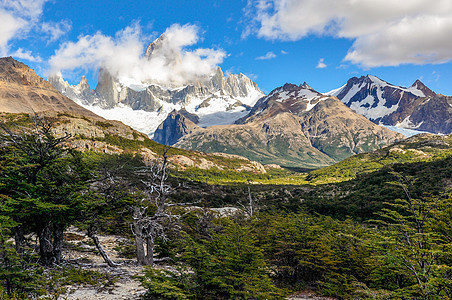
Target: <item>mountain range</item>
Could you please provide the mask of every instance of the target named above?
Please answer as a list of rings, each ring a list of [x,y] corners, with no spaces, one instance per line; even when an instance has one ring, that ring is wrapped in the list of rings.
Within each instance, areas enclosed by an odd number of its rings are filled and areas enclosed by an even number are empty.
[[[82,107],[56,90],[49,82],[37,75],[34,71],[24,64],[10,57],[0,58],[0,122],[9,127],[15,128],[30,127],[34,126],[29,115],[37,114],[39,117],[43,117],[51,122],[53,132],[57,137],[66,134],[71,134],[71,139],[67,142],[71,147],[83,152],[91,151],[109,154],[119,154],[124,153],[139,154],[147,161],[158,158],[163,151],[163,146],[153,141],[147,136],[118,121],[105,119]],[[261,164],[242,157],[222,154],[211,154],[172,148],[169,161],[176,170],[182,170],[195,167],[202,170],[214,169],[219,170],[227,169],[236,172],[244,172],[260,174],[267,173]]]
[[[348,80],[346,84],[340,88],[332,91],[326,94],[335,96],[348,106],[358,113],[365,116],[370,120],[378,124],[396,126],[401,128],[412,129],[433,133],[448,134],[452,132],[452,97],[437,94],[427,87],[418,79],[408,88],[393,85],[371,75],[359,77],[354,77]]]
[[[188,81],[181,85],[170,82],[164,83],[151,79],[138,82],[134,80],[122,80],[112,75],[108,70],[101,68],[98,74],[98,83],[95,89],[90,88],[84,76],[79,83],[74,86],[65,81],[61,75],[50,76],[49,81],[61,92],[79,104],[107,118],[115,118],[151,136],[162,121],[174,110],[179,110],[183,109],[197,116],[200,126],[206,126],[222,124],[232,124],[238,119],[246,115],[255,102],[264,95],[255,83],[243,74],[231,74],[226,77],[219,66],[208,76],[201,76],[194,80]],[[147,46],[144,57],[150,59],[154,55],[160,55],[159,50],[166,39],[163,35]],[[173,57],[174,63],[177,64],[179,58]]]
[[[181,113],[173,112],[156,131],[155,138],[168,138],[157,142],[170,143],[169,137],[180,136],[174,146],[187,149],[195,149],[206,152],[221,152],[241,155],[264,164],[275,163],[285,166],[292,166],[310,168],[332,164],[354,154],[374,150],[403,138],[403,136],[371,122],[362,116],[355,113],[335,97],[331,97],[317,92],[305,83],[299,86],[288,84],[274,90],[267,96],[260,99],[246,117],[239,119],[234,125],[221,125],[204,128],[199,127],[188,117]]]
[[[277,164],[291,167],[316,168],[340,161],[354,154],[375,150],[399,140],[405,137],[378,125],[392,125],[448,133],[451,125],[451,97],[436,94],[418,80],[409,88],[398,87],[370,75],[359,78],[353,78],[340,88],[325,94],[320,93],[305,83],[299,85],[287,84],[274,90],[266,96],[259,89],[255,83],[242,74],[225,76],[219,67],[209,76],[201,77],[182,86],[166,85],[150,80],[128,85],[104,69],[99,69],[99,83],[93,91],[84,76],[77,86],[72,86],[59,75],[48,78],[55,88],[24,65],[10,58],[2,59],[3,99],[4,112],[24,112],[50,110],[71,111],[103,120],[92,112],[100,112],[106,119],[115,118],[115,112],[132,120],[128,125],[135,125],[140,131],[153,137],[156,142],[181,148],[212,153],[218,152],[239,155],[264,164]],[[164,35],[146,47],[145,57],[150,58],[158,51]],[[33,105],[10,100],[15,98],[35,100]],[[13,109],[15,105],[28,107],[28,111]],[[23,94],[12,93],[8,90],[14,87]],[[68,97],[92,111],[87,110],[68,99]]]

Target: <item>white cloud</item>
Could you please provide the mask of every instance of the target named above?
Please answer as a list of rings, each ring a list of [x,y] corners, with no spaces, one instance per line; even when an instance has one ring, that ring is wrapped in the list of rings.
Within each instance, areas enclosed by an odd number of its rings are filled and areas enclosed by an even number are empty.
[[[12,51],[13,45],[11,44],[14,40],[18,40],[28,38],[31,32],[48,32],[53,40],[57,39],[62,34],[58,33],[66,29],[67,29],[68,22],[54,23],[52,28],[50,28],[50,23],[41,23],[41,18],[43,14],[44,5],[50,0],[0,0],[0,56],[5,56],[10,55],[22,59],[33,61],[39,61],[39,56],[33,56],[29,50],[25,50],[21,48]]]
[[[18,48],[15,52],[10,55],[15,58],[27,60],[33,62],[42,62],[42,60],[40,56],[34,56],[31,51],[27,50],[23,50],[22,48]]]
[[[272,52],[267,52],[265,55],[254,58],[257,60],[267,60],[272,59],[277,57],[277,55]]]
[[[258,0],[249,5],[246,15],[252,18],[252,23],[244,32],[253,32],[263,38],[295,41],[310,35],[329,36],[352,39],[355,41],[344,60],[367,67],[384,66],[395,66],[407,63],[415,64],[442,63],[452,60],[452,41],[449,37],[452,30],[452,0],[407,0],[401,1],[381,0]]]
[[[43,9],[44,4],[50,0],[0,0],[0,9],[9,12],[15,16],[24,18],[30,21],[36,20],[42,15]]]
[[[326,68],[327,66],[324,62],[324,58],[320,58],[322,59],[319,59],[319,61],[316,67],[317,68]]]
[[[195,81],[202,77],[212,74],[216,66],[221,63],[227,54],[222,50],[200,48],[188,51],[187,47],[195,45],[199,39],[199,28],[194,25],[183,25],[175,24],[168,28],[164,33],[165,38],[162,39],[149,58],[144,56],[144,50],[145,40],[149,38],[143,36],[139,24],[134,24],[117,33],[115,37],[105,36],[99,32],[93,35],[80,36],[77,42],[67,42],[61,45],[49,61],[52,73],[78,70],[76,69],[96,70],[101,67],[107,69],[113,76],[118,77],[123,83],[140,83],[150,81],[166,84],[177,85]]]
[[[281,54],[285,55],[289,53],[288,52],[284,50],[281,50]]]
[[[26,21],[20,18],[16,18],[11,14],[5,11],[0,9],[0,18],[1,22],[0,31],[0,55],[3,56],[7,55],[8,49],[8,43],[16,34],[21,28],[23,28],[26,23]]]
[[[57,40],[62,36],[69,32],[70,31],[72,27],[70,22],[66,20],[65,20],[58,23],[52,22],[45,22],[41,24],[40,25],[41,31],[48,34],[49,36],[49,42],[52,42]]]

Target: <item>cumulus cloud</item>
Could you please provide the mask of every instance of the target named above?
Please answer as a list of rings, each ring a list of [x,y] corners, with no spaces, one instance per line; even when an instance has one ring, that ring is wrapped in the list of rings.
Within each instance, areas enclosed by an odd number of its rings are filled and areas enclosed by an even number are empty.
[[[43,8],[47,0],[0,0],[0,18],[1,22],[0,31],[0,55],[4,56],[9,54],[10,41],[15,38],[22,37],[28,33],[36,24],[42,14]]]
[[[324,62],[324,58],[320,58],[322,59],[319,59],[319,61],[316,67],[317,68],[326,68],[327,66]]]
[[[277,57],[277,55],[272,52],[267,52],[265,55],[254,58],[257,60],[267,60],[272,59]]]
[[[138,23],[116,33],[114,37],[106,36],[99,32],[93,35],[80,36],[76,42],[67,42],[62,44],[49,61],[51,73],[66,72],[74,71],[79,69],[92,70],[103,68],[123,82],[132,84],[143,83],[151,81],[166,84],[177,85],[195,81],[202,77],[212,74],[216,66],[221,63],[227,55],[223,50],[200,48],[192,50],[187,48],[199,42],[199,28],[194,25],[183,25],[175,24],[168,28],[156,44],[150,56],[145,56],[145,40],[149,38],[144,36]]]
[[[48,34],[49,36],[49,43],[57,40],[62,36],[69,32],[71,30],[72,26],[70,22],[66,20],[57,23],[53,22],[45,22],[41,24],[40,25],[41,31]]]
[[[34,56],[31,51],[22,49],[23,48],[18,48],[15,52],[10,55],[16,58],[27,60],[33,62],[42,62],[42,60],[40,56]]]
[[[452,41],[449,37],[452,27],[452,0],[408,0],[404,1],[382,0],[377,1],[371,0],[259,0],[250,3],[246,15],[252,19],[251,25],[244,32],[248,33],[253,32],[262,38],[295,41],[310,35],[329,36],[352,39],[354,42],[344,60],[366,67],[393,66],[408,63],[414,64],[443,63],[452,60]]]

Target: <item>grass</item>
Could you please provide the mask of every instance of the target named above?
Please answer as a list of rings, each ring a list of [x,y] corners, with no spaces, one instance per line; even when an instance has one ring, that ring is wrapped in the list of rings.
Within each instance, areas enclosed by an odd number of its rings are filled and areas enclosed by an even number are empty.
[[[237,172],[233,170],[221,170],[214,168],[209,170],[205,170],[197,168],[191,168],[183,171],[178,171],[172,172],[172,176],[186,180],[203,182],[204,183],[214,185],[224,185],[247,184],[278,185],[297,185],[310,184],[306,181],[307,173],[300,173],[283,169],[282,170],[276,169],[269,169],[266,174],[258,174],[251,172]]]

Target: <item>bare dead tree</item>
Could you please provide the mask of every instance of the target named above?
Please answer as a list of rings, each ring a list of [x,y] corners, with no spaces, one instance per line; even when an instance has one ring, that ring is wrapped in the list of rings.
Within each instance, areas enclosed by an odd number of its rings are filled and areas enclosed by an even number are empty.
[[[171,147],[165,147],[162,156],[147,166],[139,169],[137,173],[142,176],[142,182],[144,186],[144,196],[132,209],[132,231],[135,237],[138,264],[143,265],[153,265],[154,261],[154,251],[157,238],[165,238],[168,224],[178,217],[171,214],[169,208],[175,204],[170,201],[168,196],[172,193],[174,189],[167,181],[169,176],[168,157],[168,152]]]
[[[104,161],[97,169],[97,177],[90,183],[90,189],[93,193],[93,200],[86,203],[91,206],[84,210],[84,223],[86,227],[86,234],[93,242],[104,261],[111,267],[116,267],[122,265],[113,261],[103,247],[98,237],[99,221],[105,214],[110,214],[112,210],[127,210],[121,202],[121,197],[124,197],[124,192],[131,193],[134,185],[130,180],[133,173],[136,161],[132,156],[112,156]]]
[[[154,258],[156,241],[158,238],[165,240],[170,229],[174,229],[178,227],[177,222],[182,216],[174,211],[175,207],[191,206],[196,204],[192,202],[188,203],[176,203],[169,197],[173,194],[177,187],[171,185],[168,181],[170,171],[168,157],[168,153],[171,148],[167,145],[164,149],[162,156],[149,165],[136,171],[142,176],[142,183],[144,187],[144,196],[132,209],[132,221],[131,228],[135,238],[138,265],[152,265],[157,261],[165,260],[166,258],[158,260]]]
[[[258,200],[253,197],[249,186],[248,187],[248,198],[245,204],[241,202],[238,202],[238,205],[241,206],[244,211],[251,217],[252,217],[257,213],[258,209]]]

